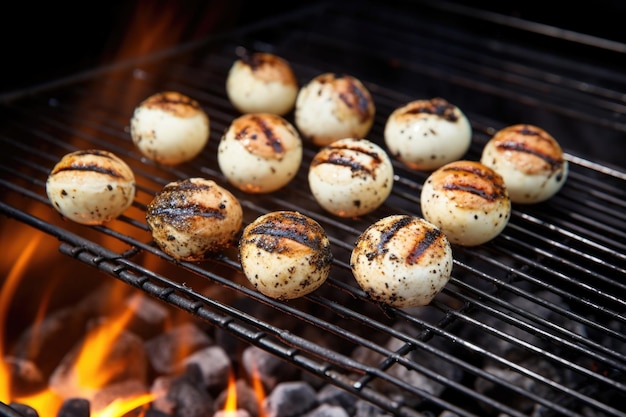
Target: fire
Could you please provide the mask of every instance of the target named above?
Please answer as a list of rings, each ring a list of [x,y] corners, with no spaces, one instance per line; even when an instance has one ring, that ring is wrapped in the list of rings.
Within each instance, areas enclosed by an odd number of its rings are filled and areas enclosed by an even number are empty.
[[[224,408],[224,416],[235,416],[238,408],[237,401],[236,383],[235,378],[232,372],[230,372],[227,390],[227,397]]]
[[[6,323],[6,313],[22,275],[26,265],[39,243],[41,235],[37,235],[34,239],[30,241],[13,266],[3,285],[0,294],[0,335],[4,335],[4,323]],[[10,376],[10,371],[4,361],[0,362],[0,400],[10,398],[10,386],[9,382]],[[5,354],[3,344],[0,342],[0,358],[4,358]]]
[[[234,373],[232,371],[229,375],[229,379],[226,394],[226,398],[222,410],[216,414],[220,417],[235,417],[239,415],[238,395],[237,390],[237,384]],[[257,413],[258,417],[265,417],[265,414],[263,410],[263,403],[265,399],[265,394],[259,374],[255,368],[251,376],[251,383],[258,408],[258,412]]]
[[[76,378],[70,382],[77,384],[66,397],[90,394],[100,389],[118,372],[126,368],[128,364],[123,361],[107,361],[113,345],[132,317],[134,310],[131,305],[116,318],[92,328],[86,337],[82,349],[70,371]],[[17,396],[11,390],[12,369],[5,359],[9,356],[5,353],[4,338],[0,338],[0,401],[7,403],[15,402],[31,406],[43,417],[55,417],[63,402],[64,396],[52,389],[47,388],[30,395]],[[40,243],[42,235],[38,234],[27,244],[13,265],[2,286],[0,294],[0,335],[4,335],[7,321],[7,312],[17,288],[28,265]],[[95,410],[92,417],[119,417],[154,400],[154,395],[147,393],[126,398],[118,398],[100,410]],[[47,299],[40,301],[35,325],[41,323],[47,304]],[[121,300],[114,293],[112,299]],[[33,334],[36,340],[37,330]]]
[[[258,417],[266,417],[263,409],[263,404],[265,397],[265,391],[257,368],[253,366],[252,379],[252,386],[254,391],[258,406]]]
[[[36,409],[41,417],[55,417],[65,398],[76,397],[91,399],[99,390],[104,388],[116,375],[126,369],[133,358],[117,358],[111,359],[111,351],[115,343],[133,315],[133,309],[129,307],[117,317],[99,324],[91,329],[86,336],[79,353],[59,386],[53,388],[47,388],[35,394],[23,397],[12,397],[10,390],[10,369],[2,362],[2,368],[0,374],[0,385],[3,389],[0,393],[0,400],[6,403],[15,402],[26,404]],[[102,408],[93,411],[92,417],[118,417],[149,403],[156,397],[150,393],[143,393],[138,395],[132,395],[127,398],[118,398]],[[6,286],[16,280],[8,279],[3,289],[2,297],[9,297],[12,291]],[[24,251],[24,258],[30,256],[28,251]],[[15,268],[19,268],[19,261]]]

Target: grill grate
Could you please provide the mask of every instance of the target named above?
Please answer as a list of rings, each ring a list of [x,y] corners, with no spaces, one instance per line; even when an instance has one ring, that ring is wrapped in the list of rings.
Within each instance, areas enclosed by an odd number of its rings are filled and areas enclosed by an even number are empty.
[[[510,415],[625,416],[626,378],[626,283],[626,173],[618,167],[625,149],[618,138],[624,134],[626,72],[612,71],[605,66],[624,45],[608,42],[585,45],[587,38],[555,37],[544,26],[504,19],[472,9],[436,7],[424,1],[417,14],[375,7],[360,9],[337,5],[311,9],[225,36],[133,62],[109,67],[43,88],[4,97],[1,119],[0,210],[5,216],[59,239],[59,252],[123,281],[276,355],[399,416],[416,416],[448,410],[460,416]],[[539,124],[561,141],[572,167],[565,189],[547,203],[514,207],[510,224],[496,240],[475,248],[454,247],[455,264],[451,282],[430,306],[402,311],[371,303],[352,279],[348,262],[354,240],[367,226],[385,215],[399,213],[419,214],[419,194],[427,173],[413,172],[395,162],[396,182],[388,202],[375,212],[358,219],[338,219],[321,211],[308,190],[306,171],[316,149],[307,145],[300,174],[285,189],[263,196],[246,195],[228,186],[215,161],[219,137],[236,115],[225,96],[224,81],[238,47],[271,51],[289,59],[302,84],[322,71],[348,72],[362,79],[372,91],[377,107],[376,121],[369,138],[381,144],[385,120],[394,108],[414,98],[441,96],[458,105],[469,115],[475,134],[467,159],[478,159],[483,145],[499,127],[520,122]],[[330,235],[336,260],[329,281],[311,296],[279,303],[258,293],[244,283],[234,247],[206,263],[175,263],[153,245],[144,218],[146,203],[169,181],[193,176],[210,177],[230,189],[242,202],[245,224],[270,210],[295,209],[317,220]],[[134,205],[119,219],[99,228],[66,223],[54,212],[45,195],[45,181],[50,169],[66,152],[90,148],[108,149],[125,159],[137,175],[138,191]],[[159,90],[176,90],[199,100],[211,118],[211,139],[204,153],[192,162],[176,167],[161,167],[143,159],[132,146],[127,127],[135,104]],[[572,60],[583,50],[592,52],[597,64]],[[220,286],[221,293],[206,292],[208,286]],[[286,326],[284,318],[295,319]]]

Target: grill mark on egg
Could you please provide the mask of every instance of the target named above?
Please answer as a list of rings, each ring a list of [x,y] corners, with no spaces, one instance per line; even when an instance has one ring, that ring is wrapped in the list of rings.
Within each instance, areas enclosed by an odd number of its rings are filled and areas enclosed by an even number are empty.
[[[375,251],[367,253],[366,256],[368,260],[372,260],[379,256],[383,255],[388,252],[388,244],[398,232],[401,229],[405,227],[411,223],[411,219],[407,216],[403,216],[393,223],[387,228],[381,232],[381,236]]]
[[[484,181],[468,176],[463,177],[454,175],[449,177],[447,182],[442,184],[441,188],[445,190],[466,192],[480,197],[490,202],[498,201],[506,196],[507,192],[504,183],[501,178],[497,177],[482,169],[474,165],[466,165],[455,164],[450,167],[445,167],[440,171],[450,173],[468,173]],[[461,178],[465,179],[462,182]]]
[[[359,116],[359,119],[362,123],[372,117],[371,108],[371,99],[368,93],[367,93],[357,84],[356,80],[349,76],[339,77],[346,82],[345,91],[339,91],[339,97],[345,104],[349,108],[357,109],[356,110]]]
[[[165,186],[160,194],[159,199],[148,205],[147,212],[150,216],[162,217],[172,222],[178,222],[183,218],[196,217],[212,218],[223,219],[227,217],[224,211],[227,207],[224,202],[220,203],[218,208],[211,207],[203,205],[197,202],[190,202],[189,199],[196,193],[207,191],[212,189],[210,185],[194,183],[187,178],[175,184],[169,184]]]
[[[321,231],[317,225],[308,221],[301,216],[297,216],[289,213],[277,213],[274,218],[250,229],[249,235],[261,235],[270,237],[274,239],[260,239],[255,242],[259,247],[271,252],[279,248],[281,239],[289,239],[315,250],[323,249],[322,240],[319,235]]]
[[[177,92],[164,92],[160,93],[157,93],[145,100],[141,105],[142,107],[149,108],[157,108],[181,117],[187,117],[195,114],[195,112],[200,110],[200,105],[197,101],[190,98]]]
[[[209,208],[196,204],[190,204],[186,206],[179,205],[170,207],[156,207],[158,208],[150,207],[149,214],[153,216],[159,216],[167,218],[174,219],[181,217],[194,216],[209,218],[217,218],[221,219],[225,218],[225,214],[220,210]]]
[[[287,151],[280,136],[276,133],[275,126],[280,125],[291,131],[291,129],[277,117],[270,114],[265,114],[261,117],[256,115],[250,114],[241,117],[235,121],[235,129],[234,138],[241,143],[250,153],[262,155],[266,157],[273,156],[279,158],[283,156]],[[263,152],[264,147],[271,149],[271,152]],[[261,134],[256,133],[258,130]]]
[[[315,156],[311,162],[311,167],[315,167],[324,164],[328,164],[349,167],[353,173],[359,172],[363,172],[375,179],[377,167],[383,162],[381,155],[377,152],[369,150],[365,148],[352,146],[344,143],[330,144],[327,149],[329,153],[320,152]],[[345,151],[350,151],[371,157],[371,161],[367,166],[357,161],[357,159],[345,153]]]
[[[249,55],[244,55],[241,59],[242,63],[249,66],[252,72],[254,72],[256,76],[267,81],[278,80],[286,84],[297,85],[297,80],[288,63],[283,59],[275,55],[266,53],[254,53]]]
[[[107,168],[97,164],[96,163],[82,164],[77,161],[73,161],[70,166],[65,166],[59,167],[53,171],[53,175],[61,172],[76,171],[94,172],[97,173],[110,176],[116,178],[124,178],[125,176],[117,170]]]
[[[434,98],[427,101],[421,101],[415,106],[407,110],[405,113],[409,115],[414,114],[424,113],[439,116],[450,122],[456,122],[459,118],[455,110],[456,107],[442,98]]]
[[[521,125],[508,130],[511,135],[519,134],[523,140],[516,140],[504,138],[501,140],[496,141],[496,146],[499,150],[508,151],[520,152],[532,155],[542,159],[545,163],[549,165],[551,170],[554,171],[560,170],[564,162],[562,153],[553,140],[546,136],[545,132],[540,131],[529,125]],[[532,142],[525,139],[532,138],[538,142]]]
[[[441,240],[443,233],[439,230],[428,230],[424,234],[422,239],[418,240],[417,245],[413,248],[409,254],[406,259],[407,263],[411,265],[419,264],[424,257],[435,247],[441,246]]]

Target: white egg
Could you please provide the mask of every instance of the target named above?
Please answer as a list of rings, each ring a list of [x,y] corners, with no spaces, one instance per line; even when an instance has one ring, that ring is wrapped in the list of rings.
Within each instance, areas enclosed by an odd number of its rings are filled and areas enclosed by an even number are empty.
[[[301,164],[303,151],[301,139],[296,129],[286,120],[280,116],[268,113],[252,113],[243,115],[235,119],[227,129],[222,137],[218,146],[217,156],[220,169],[229,182],[241,190],[250,193],[267,193],[280,189],[291,181],[297,173]]]
[[[366,139],[344,138],[324,147],[314,156],[309,167],[308,180],[312,194],[321,207],[331,213],[341,217],[355,217],[371,212],[383,204],[392,191],[394,180],[394,172],[391,160],[382,147]]]
[[[209,117],[196,100],[177,92],[169,91],[155,94],[142,101],[135,109],[131,118],[130,131],[133,142],[143,155],[152,160],[164,165],[176,165],[193,159],[203,150],[209,139],[210,129],[210,122]]]
[[[496,171],[478,162],[461,160],[449,163],[431,173],[424,183],[421,193],[421,208],[424,218],[434,224],[444,232],[451,243],[466,246],[476,246],[491,240],[501,233],[508,223],[511,212],[511,202],[503,179]]]
[[[450,280],[453,264],[453,258],[451,246],[444,233],[434,225],[419,217],[407,215],[392,215],[381,219],[370,226],[359,236],[351,254],[350,265],[354,276],[358,284],[372,299],[395,307],[404,308],[428,305]]]
[[[428,100],[416,100],[408,103],[394,110],[388,118],[385,126],[384,133],[385,142],[390,154],[407,165],[411,169],[430,171],[463,157],[471,145],[472,129],[468,119],[458,107],[441,98],[435,98]]]
[[[272,113],[280,115],[284,115],[293,109],[299,89],[298,82],[290,65],[285,59],[270,53],[257,52],[242,57],[234,62],[229,71],[226,82],[226,92],[232,104],[242,113]]]
[[[374,122],[375,110],[374,102],[370,93],[360,80],[350,75],[339,75],[331,73],[326,73],[317,76],[301,88],[297,96],[294,116],[296,126],[304,137],[317,146],[325,146],[337,140],[350,137],[361,138],[367,136]]]
[[[78,151],[67,154],[54,166],[47,179],[46,186],[46,193],[54,208],[63,216],[77,223],[88,225],[101,225],[118,217],[132,204],[136,191],[134,174],[129,166],[121,159],[109,151],[91,149]]]
[[[568,161],[564,159],[563,151],[555,138],[543,129],[536,126],[525,124],[520,124],[507,127],[499,131],[488,141],[483,150],[480,162],[493,169],[503,177],[511,199],[513,203],[529,204],[541,202],[550,198],[560,191],[566,181],[568,174]]]
[[[309,217],[295,211],[277,211],[262,215],[244,228],[239,245],[239,257],[244,274],[255,289],[267,296],[281,300],[287,300],[301,297],[318,289],[328,278],[333,260],[329,239],[321,225]]]
[[[146,220],[154,240],[163,251],[178,260],[199,261],[230,246],[234,243],[242,225],[243,214],[241,205],[234,195],[214,181],[202,178],[190,178],[166,184],[147,206],[146,213]]]

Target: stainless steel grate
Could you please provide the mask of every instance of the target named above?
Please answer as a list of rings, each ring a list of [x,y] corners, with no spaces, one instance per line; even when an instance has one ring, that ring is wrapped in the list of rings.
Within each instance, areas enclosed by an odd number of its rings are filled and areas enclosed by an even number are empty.
[[[620,166],[624,154],[626,73],[607,66],[626,45],[551,31],[548,27],[463,8],[421,2],[410,11],[376,7],[363,9],[337,5],[311,9],[234,33],[136,61],[117,64],[55,84],[3,97],[1,117],[0,210],[8,222],[17,221],[59,239],[59,252],[106,273],[276,355],[399,416],[436,415],[446,409],[460,416],[489,415],[532,416],[626,416],[626,367],[626,172]],[[499,127],[520,122],[538,124],[554,134],[567,150],[572,172],[563,190],[547,203],[515,207],[509,226],[495,240],[476,248],[454,247],[455,265],[450,284],[430,306],[403,311],[371,303],[352,278],[348,261],[355,238],[370,224],[389,213],[419,213],[419,194],[427,173],[413,172],[395,162],[396,180],[391,198],[377,211],[358,219],[338,219],[321,211],[309,193],[306,172],[316,149],[307,144],[302,168],[295,180],[284,189],[268,195],[247,195],[229,187],[242,203],[246,224],[265,212],[280,209],[298,210],[316,219],[330,234],[336,260],[329,281],[315,293],[300,300],[279,303],[252,290],[242,277],[235,248],[202,263],[175,263],[153,245],[144,218],[146,204],[161,187],[172,180],[194,176],[209,177],[228,187],[216,161],[216,150],[221,134],[237,115],[226,98],[224,81],[238,47],[272,51],[290,60],[302,84],[322,71],[348,72],[362,79],[374,94],[378,116],[369,138],[381,144],[385,118],[399,105],[416,98],[441,96],[460,106],[472,120],[475,138],[466,159],[478,159],[483,145]],[[45,197],[45,181],[50,169],[65,152],[89,148],[107,149],[121,156],[133,168],[138,180],[137,200],[124,216],[104,227],[83,227],[61,220]],[[178,167],[161,167],[143,159],[133,147],[127,129],[134,105],[149,95],[160,90],[177,90],[198,99],[211,118],[211,140],[201,157]],[[585,51],[593,54],[594,62],[579,59]],[[221,292],[206,292],[207,286],[219,286]]]

